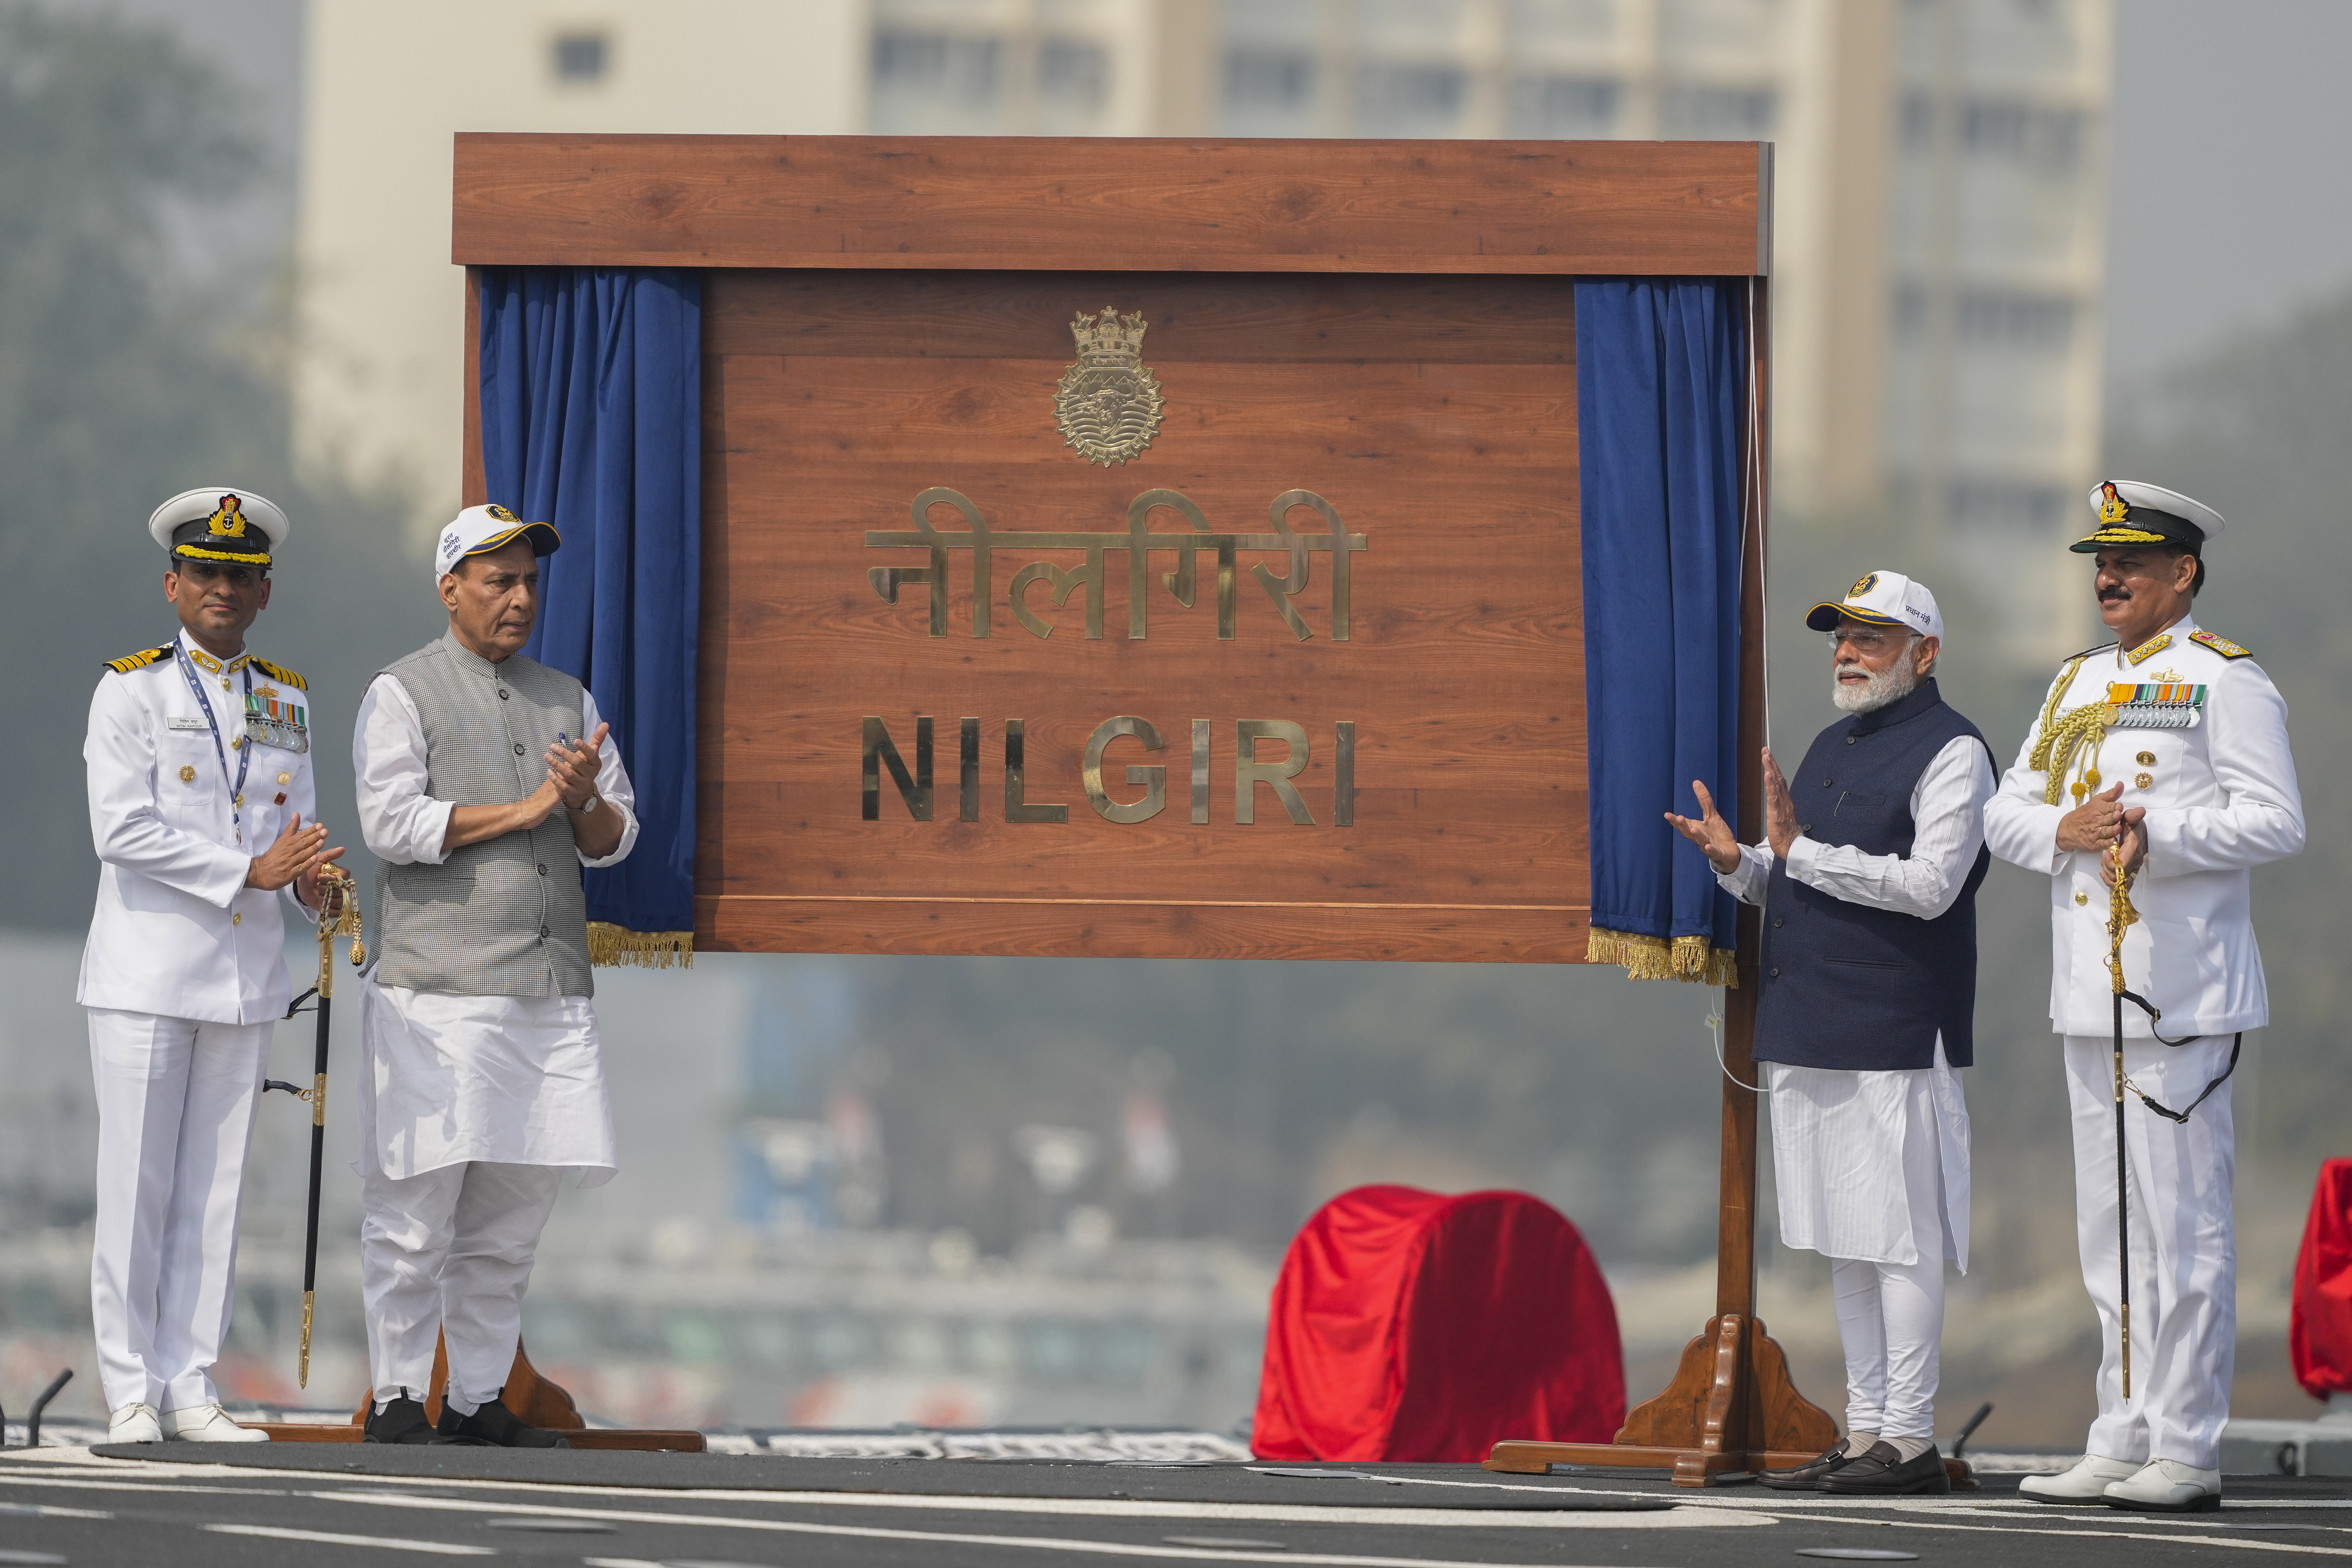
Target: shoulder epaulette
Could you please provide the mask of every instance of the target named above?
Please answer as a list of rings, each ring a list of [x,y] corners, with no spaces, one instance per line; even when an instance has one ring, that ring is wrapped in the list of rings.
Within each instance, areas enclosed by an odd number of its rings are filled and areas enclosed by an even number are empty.
[[[307,690],[307,681],[299,674],[276,663],[257,658],[251,661],[252,665],[270,678],[296,689]]]
[[[2231,660],[2252,657],[2250,650],[2213,633],[2201,629],[2189,633],[2189,640],[2200,644],[2226,659]]]
[[[2119,647],[2119,643],[2108,643],[2094,647],[2068,656],[2068,660],[2086,658],[2095,654],[2111,650]]]
[[[127,674],[169,657],[171,653],[171,644],[166,644],[117,658],[105,661],[106,668],[117,673]]]

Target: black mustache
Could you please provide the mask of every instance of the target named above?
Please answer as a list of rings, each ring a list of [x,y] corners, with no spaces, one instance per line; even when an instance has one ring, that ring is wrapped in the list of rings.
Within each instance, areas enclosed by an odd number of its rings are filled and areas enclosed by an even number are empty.
[[[2099,591],[2098,598],[2101,603],[2125,602],[2130,598],[2130,593],[2123,588]]]

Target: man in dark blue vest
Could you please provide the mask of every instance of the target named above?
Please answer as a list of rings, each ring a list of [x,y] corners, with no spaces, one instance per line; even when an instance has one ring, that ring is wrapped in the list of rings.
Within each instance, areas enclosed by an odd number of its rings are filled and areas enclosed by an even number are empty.
[[[1766,910],[1755,1053],[1770,1108],[1781,1241],[1827,1256],[1848,1373],[1848,1436],[1810,1463],[1759,1478],[1773,1488],[1874,1496],[1949,1490],[1933,1427],[1947,1258],[1966,1272],[1969,1125],[1958,1069],[1969,1065],[1976,967],[1974,897],[1989,865],[1982,814],[1996,784],[1981,733],[1941,699],[1934,675],[1943,627],[1932,594],[1898,573],[1871,572],[1841,601],[1814,605],[1806,624],[1832,639],[1833,703],[1850,716],[1822,731],[1790,779],[1766,751],[1767,843],[1742,847],[1701,784],[1694,784],[1703,817],[1667,819],[1707,855],[1727,891]]]

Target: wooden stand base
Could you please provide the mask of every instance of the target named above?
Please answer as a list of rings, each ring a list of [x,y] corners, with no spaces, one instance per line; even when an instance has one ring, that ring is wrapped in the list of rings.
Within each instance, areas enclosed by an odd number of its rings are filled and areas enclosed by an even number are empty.
[[[528,1426],[563,1432],[572,1449],[705,1452],[704,1435],[695,1430],[588,1428],[568,1392],[535,1371],[520,1342],[515,1362],[499,1397],[509,1409]],[[357,1443],[373,1402],[370,1390],[348,1424],[280,1423],[254,1422],[242,1424],[268,1433],[274,1441],[309,1443]],[[438,1342],[425,1405],[427,1418],[438,1423],[447,1375],[446,1342]]]
[[[1687,1343],[1674,1380],[1658,1396],[1633,1409],[1612,1444],[1506,1440],[1496,1445],[1484,1463],[1488,1470],[1541,1475],[1553,1465],[1669,1469],[1676,1486],[1705,1486],[1766,1468],[1788,1468],[1809,1462],[1838,1439],[1834,1420],[1794,1388],[1782,1351],[1759,1321],[1726,1313],[1710,1321],[1705,1332]],[[1945,1461],[1956,1489],[1976,1489],[1973,1475],[1964,1461]]]

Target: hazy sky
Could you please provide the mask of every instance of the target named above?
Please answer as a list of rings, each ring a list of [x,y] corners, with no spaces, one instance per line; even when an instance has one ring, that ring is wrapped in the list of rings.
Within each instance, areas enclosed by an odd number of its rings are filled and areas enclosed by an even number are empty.
[[[2130,377],[2210,344],[2235,327],[2277,320],[2302,300],[2352,281],[2352,205],[2342,197],[2342,162],[2352,142],[2352,96],[2345,79],[2352,59],[2352,4],[2345,0],[2118,0],[2115,106],[2111,124],[2108,359],[2112,376]]]
[[[2116,0],[2117,52],[2111,138],[2108,357],[2112,375],[2126,379],[2178,360],[2244,326],[2273,321],[2312,296],[2352,282],[2352,204],[2339,198],[2341,159],[2352,143],[2352,91],[2344,79],[2352,57],[2352,0]],[[279,151],[287,179],[252,210],[256,226],[289,221],[299,127],[301,0],[47,0],[60,10],[102,10],[177,25],[191,41],[247,79]]]

